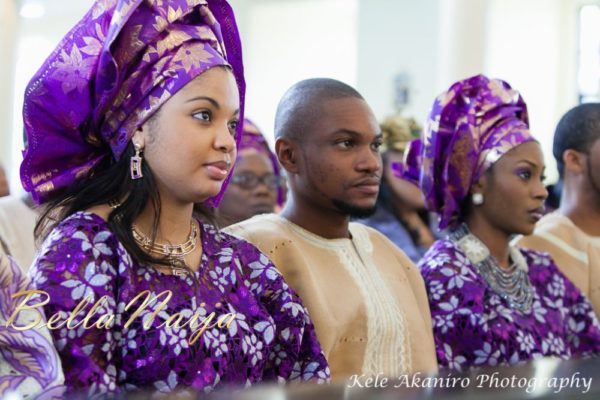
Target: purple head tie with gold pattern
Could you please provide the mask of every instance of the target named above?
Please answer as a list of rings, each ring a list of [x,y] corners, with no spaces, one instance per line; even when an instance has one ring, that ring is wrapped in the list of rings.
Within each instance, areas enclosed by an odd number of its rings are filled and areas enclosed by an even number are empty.
[[[400,163],[394,163],[391,165],[394,176],[407,181],[417,186],[419,186],[422,164],[422,157],[423,145],[422,138],[417,138],[410,141],[406,144],[403,156],[403,161]]]
[[[31,80],[26,90],[23,113],[27,144],[21,169],[21,177],[24,188],[32,194],[35,201],[41,203],[49,200],[83,178],[106,157],[120,158],[128,145],[135,130],[157,111],[163,103],[189,82],[210,68],[217,66],[231,66],[236,79],[240,96],[240,120],[243,116],[245,87],[240,39],[232,9],[225,0],[97,0],[92,8],[74,28],[67,34]],[[219,194],[207,200],[206,205],[216,207],[227,185],[228,177]],[[241,138],[241,123],[236,138]]]
[[[427,123],[422,152],[422,169],[419,183],[425,197],[427,209],[440,214],[440,228],[453,227],[459,223],[461,209],[473,184],[477,182],[485,171],[507,152],[523,143],[535,140],[530,133],[529,129],[527,107],[519,93],[502,80],[490,79],[481,74],[455,83],[435,100]]]

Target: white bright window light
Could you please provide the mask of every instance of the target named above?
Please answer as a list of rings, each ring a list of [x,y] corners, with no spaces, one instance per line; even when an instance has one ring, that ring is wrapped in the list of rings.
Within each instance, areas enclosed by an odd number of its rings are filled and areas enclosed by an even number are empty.
[[[600,101],[600,6],[595,4],[583,6],[580,11],[579,20],[579,63],[578,80],[580,101],[583,103]]]
[[[19,14],[22,18],[31,19],[35,19],[43,17],[45,13],[45,7],[43,3],[39,1],[26,0],[22,3]]]

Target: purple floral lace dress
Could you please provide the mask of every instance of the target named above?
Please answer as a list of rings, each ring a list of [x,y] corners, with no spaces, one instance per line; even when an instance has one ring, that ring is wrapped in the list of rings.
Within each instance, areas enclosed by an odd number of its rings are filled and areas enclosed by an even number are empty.
[[[438,363],[442,367],[458,370],[481,366],[511,365],[542,357],[559,357],[565,359],[600,354],[600,325],[587,299],[558,269],[548,254],[526,249],[519,249],[528,264],[528,274],[533,291],[533,303],[530,311],[522,313],[511,307],[507,301],[493,291],[467,256],[453,240],[445,239],[436,242],[418,264],[425,281],[431,310]]]
[[[74,329],[60,328],[52,331],[65,373],[65,383],[70,389],[87,390],[89,394],[142,388],[168,392],[175,389],[190,388],[208,391],[223,385],[247,385],[263,381],[309,380],[322,383],[329,379],[329,370],[308,314],[299,299],[268,259],[249,243],[218,232],[211,225],[201,225],[203,252],[201,266],[196,274],[198,285],[191,278],[164,274],[152,268],[134,264],[116,236],[109,231],[106,222],[95,214],[78,212],[61,222],[46,240],[32,268],[33,280],[38,289],[46,291],[50,296],[50,301],[45,307],[47,318],[59,312],[65,319],[84,297],[93,299],[70,326],[82,321],[94,303],[106,296],[86,329],[83,324]],[[160,297],[136,316],[143,299],[139,299],[127,308],[128,303],[145,290]],[[192,345],[191,340],[212,313],[212,325],[221,320],[221,326],[208,327]],[[170,290],[173,295],[162,310],[160,292]],[[108,329],[101,322],[103,314],[105,322],[113,314],[115,322]],[[237,315],[229,325],[228,313]],[[179,316],[179,324],[173,324]]]

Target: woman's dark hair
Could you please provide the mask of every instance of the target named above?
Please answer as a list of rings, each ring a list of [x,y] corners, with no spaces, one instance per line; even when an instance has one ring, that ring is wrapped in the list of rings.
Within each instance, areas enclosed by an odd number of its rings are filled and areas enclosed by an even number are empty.
[[[44,240],[59,223],[73,213],[85,210],[91,207],[116,201],[120,201],[120,205],[110,212],[107,222],[109,227],[123,245],[135,262],[148,265],[156,264],[171,265],[167,257],[161,258],[154,257],[142,249],[135,241],[132,231],[132,225],[134,221],[140,214],[149,201],[156,211],[151,236],[153,243],[156,238],[161,210],[161,205],[156,182],[147,163],[142,163],[143,178],[135,180],[130,179],[130,157],[135,154],[133,143],[129,144],[119,160],[115,161],[112,157],[109,148],[106,152],[107,156],[93,169],[86,179],[70,188],[44,205],[44,209],[35,229],[35,236],[40,241]],[[211,224],[215,223],[214,212],[210,209],[197,204],[194,208],[196,217]]]

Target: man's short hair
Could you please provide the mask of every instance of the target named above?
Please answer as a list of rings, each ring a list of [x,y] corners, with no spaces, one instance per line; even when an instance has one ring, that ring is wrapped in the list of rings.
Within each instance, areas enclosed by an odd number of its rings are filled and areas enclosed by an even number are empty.
[[[276,139],[282,137],[298,139],[309,132],[320,116],[323,108],[323,103],[328,100],[332,100],[350,97],[356,98],[364,100],[360,93],[350,86],[337,80],[328,78],[314,78],[301,81],[293,85],[283,96],[278,105],[276,113],[274,131]]]
[[[585,153],[600,136],[600,103],[585,103],[577,106],[568,111],[560,120],[555,131],[553,146],[553,154],[556,161],[560,177],[564,176],[564,168],[563,155],[566,150],[571,149]]]

